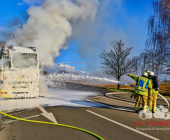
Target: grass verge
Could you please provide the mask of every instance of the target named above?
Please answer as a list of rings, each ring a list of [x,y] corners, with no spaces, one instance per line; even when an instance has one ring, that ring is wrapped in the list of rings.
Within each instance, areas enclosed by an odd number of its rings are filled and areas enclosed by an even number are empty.
[[[106,88],[109,90],[118,92],[122,92],[133,93],[134,91],[135,90],[125,89],[118,89],[110,88]],[[165,97],[165,98],[170,99],[170,96],[168,95],[161,94]],[[158,95],[158,97],[159,97],[159,96]]]
[[[134,90],[128,89],[118,89],[110,88],[106,88],[109,90],[113,91],[122,92],[133,93]]]

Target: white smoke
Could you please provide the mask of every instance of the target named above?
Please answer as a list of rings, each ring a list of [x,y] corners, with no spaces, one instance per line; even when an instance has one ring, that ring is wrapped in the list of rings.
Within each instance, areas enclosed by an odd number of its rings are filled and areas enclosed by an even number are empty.
[[[12,63],[14,68],[29,68],[31,66],[36,66],[37,64],[37,59],[35,59],[35,54],[33,58],[33,56],[31,57],[26,57],[23,55],[18,53],[14,53],[13,55],[12,53],[13,60],[12,58]]]
[[[74,2],[70,0],[44,0],[42,4],[39,6],[33,6],[35,5],[30,6],[27,12],[28,12],[29,17],[27,21],[23,26],[22,28],[18,29],[14,32],[14,38],[11,39],[7,41],[7,45],[11,45],[32,46],[36,46],[40,55],[40,59],[42,59],[43,60],[45,65],[53,65],[53,58],[59,56],[59,51],[60,49],[64,49],[66,48],[65,44],[67,40],[67,38],[71,36],[72,34],[72,28],[70,22],[71,21],[74,23],[80,20],[92,20],[94,19],[97,12],[97,9],[99,2],[98,0],[74,0]]]

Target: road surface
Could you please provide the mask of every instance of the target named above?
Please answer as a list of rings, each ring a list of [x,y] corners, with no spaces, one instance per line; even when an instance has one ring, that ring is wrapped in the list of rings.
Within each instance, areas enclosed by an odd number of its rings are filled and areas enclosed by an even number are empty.
[[[98,107],[87,107],[81,108],[61,106],[51,107],[44,108],[49,112],[53,113],[58,123],[65,124],[82,128],[90,131],[100,136],[106,140],[119,140],[117,139],[125,140],[133,140],[131,139],[143,140],[158,139],[165,140],[169,139],[170,126],[165,126],[168,120],[154,118],[150,119],[142,120],[137,113],[134,113],[134,103],[129,101],[134,101],[134,99],[130,99],[127,93],[118,93],[111,96],[124,99],[129,99],[128,102],[115,99],[109,98],[103,95],[99,96],[91,97],[88,102],[96,102],[98,105]],[[7,123],[1,126],[2,130],[0,132],[0,140],[53,140],[96,140],[96,138],[88,134],[74,129],[57,126],[42,124],[31,123],[29,122],[15,121],[3,116],[2,119],[2,123]],[[24,110],[8,113],[14,116],[22,118],[26,117],[30,117],[29,119],[49,122],[50,121],[41,115],[41,111],[36,108],[31,110]],[[162,105],[162,104],[166,105],[165,103],[158,99],[158,104]],[[138,121],[143,124],[138,125]],[[150,125],[146,124],[150,121]]]

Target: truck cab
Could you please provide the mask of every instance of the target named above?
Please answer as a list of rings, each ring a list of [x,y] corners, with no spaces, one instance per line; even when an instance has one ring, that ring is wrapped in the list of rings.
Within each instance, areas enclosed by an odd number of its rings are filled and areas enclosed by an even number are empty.
[[[39,96],[39,60],[38,53],[36,49],[36,47],[31,47],[11,46],[3,46],[1,54],[1,70],[0,75],[1,73],[0,86],[0,90],[1,98],[35,98]]]

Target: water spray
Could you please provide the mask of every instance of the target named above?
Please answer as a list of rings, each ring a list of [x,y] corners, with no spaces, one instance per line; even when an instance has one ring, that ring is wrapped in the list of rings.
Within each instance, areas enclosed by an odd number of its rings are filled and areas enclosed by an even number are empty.
[[[46,79],[46,80],[48,84],[49,85],[53,87],[54,86],[56,81],[65,82],[72,82],[85,84],[89,85],[93,85],[108,84],[114,84],[112,83],[118,84],[130,86],[132,87],[132,85],[125,83],[121,82],[111,79],[107,78],[103,78],[91,76],[81,75],[68,74],[64,74],[52,73],[54,74],[50,74],[46,76],[43,77]]]

